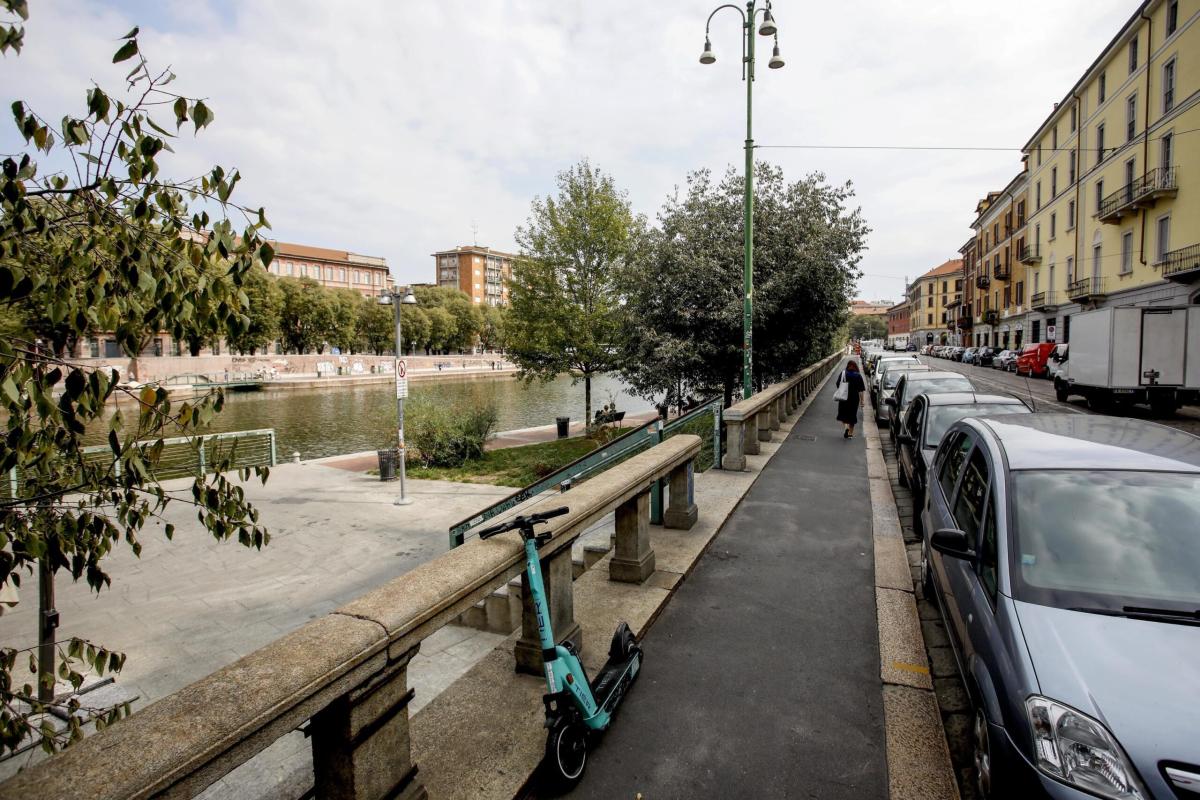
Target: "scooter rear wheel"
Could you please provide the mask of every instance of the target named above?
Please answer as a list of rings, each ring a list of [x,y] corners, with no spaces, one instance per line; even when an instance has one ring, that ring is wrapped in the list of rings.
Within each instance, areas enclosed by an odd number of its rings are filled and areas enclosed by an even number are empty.
[[[548,735],[545,760],[546,776],[554,789],[560,792],[564,792],[574,787],[581,779],[586,767],[588,743],[587,738],[587,730],[582,723],[574,721],[560,721],[552,729]]]

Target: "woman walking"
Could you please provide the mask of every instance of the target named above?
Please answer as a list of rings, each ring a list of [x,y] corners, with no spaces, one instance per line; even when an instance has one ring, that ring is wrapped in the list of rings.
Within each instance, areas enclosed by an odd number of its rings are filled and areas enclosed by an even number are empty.
[[[847,364],[845,371],[839,377],[835,397],[838,401],[837,420],[845,425],[844,438],[850,439],[854,438],[854,430],[858,422],[858,412],[864,405],[865,383],[855,360],[851,359]]]

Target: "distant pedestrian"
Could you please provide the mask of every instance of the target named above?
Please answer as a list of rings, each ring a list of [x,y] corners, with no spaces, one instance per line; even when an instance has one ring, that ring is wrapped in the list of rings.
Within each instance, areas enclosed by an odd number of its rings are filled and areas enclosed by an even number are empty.
[[[855,360],[851,359],[848,363],[843,373],[838,377],[835,398],[838,402],[837,420],[844,424],[844,438],[850,439],[854,438],[854,430],[858,422],[859,410],[864,407],[865,383]]]

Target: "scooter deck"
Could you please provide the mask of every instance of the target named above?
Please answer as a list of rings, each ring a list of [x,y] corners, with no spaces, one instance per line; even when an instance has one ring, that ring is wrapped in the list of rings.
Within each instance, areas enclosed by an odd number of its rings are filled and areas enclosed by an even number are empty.
[[[626,689],[640,668],[642,654],[639,648],[631,653],[628,658],[612,659],[608,660],[590,684],[592,695],[603,710],[611,713],[619,703]]]

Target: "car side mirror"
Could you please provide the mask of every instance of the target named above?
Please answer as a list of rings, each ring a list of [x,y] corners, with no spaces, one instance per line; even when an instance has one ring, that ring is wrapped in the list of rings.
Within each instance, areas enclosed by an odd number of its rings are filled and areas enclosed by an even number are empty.
[[[915,440],[913,436],[907,433],[902,432],[898,434],[897,439],[898,443],[902,445],[915,445]]]
[[[885,403],[890,406],[895,407],[897,406],[897,399],[893,396],[885,399]]]
[[[974,562],[977,558],[977,554],[971,547],[967,536],[963,531],[952,528],[943,528],[934,532],[930,540],[930,545],[937,551],[945,555]]]

